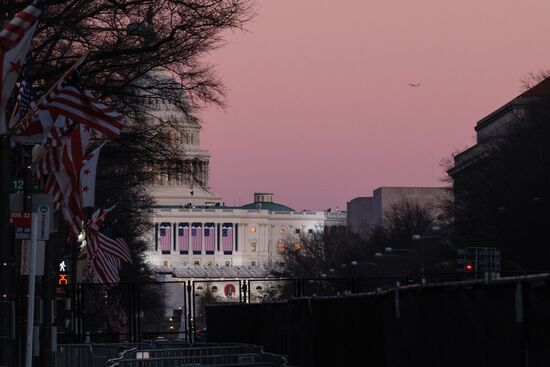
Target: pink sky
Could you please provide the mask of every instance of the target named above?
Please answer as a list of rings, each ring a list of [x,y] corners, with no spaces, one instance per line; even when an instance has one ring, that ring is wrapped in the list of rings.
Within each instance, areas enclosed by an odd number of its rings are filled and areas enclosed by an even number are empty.
[[[215,64],[227,87],[227,111],[211,108],[202,113],[203,124],[202,145],[211,152],[211,188],[230,205],[250,203],[253,191],[273,191],[275,200],[297,209],[345,208],[345,203],[355,197],[371,195],[373,189],[380,186],[438,186],[445,173],[439,163],[453,152],[473,144],[475,122],[521,93],[521,79],[528,73],[550,68],[550,3],[546,0],[472,0],[452,1],[430,0],[373,1],[357,0],[264,0],[258,2],[258,14],[245,33],[228,34],[226,46],[209,56],[209,61]],[[409,82],[422,82],[419,88],[408,87]]]

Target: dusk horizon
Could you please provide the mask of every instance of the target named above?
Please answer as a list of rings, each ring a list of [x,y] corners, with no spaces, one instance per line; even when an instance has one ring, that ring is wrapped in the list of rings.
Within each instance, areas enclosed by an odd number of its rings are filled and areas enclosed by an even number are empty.
[[[368,5],[358,1],[347,1],[345,6],[335,7],[332,2],[307,0],[294,3],[284,1],[259,3],[255,17],[244,32],[226,35],[226,45],[212,53],[208,59],[215,66],[227,89],[227,110],[211,107],[200,112],[203,124],[202,145],[211,152],[211,187],[229,206],[252,202],[253,191],[272,191],[275,200],[297,209],[345,208],[346,202],[356,197],[371,195],[373,189],[383,186],[445,186],[443,162],[456,152],[475,144],[474,127],[477,121],[508,102],[522,92],[522,81],[528,74],[546,70],[550,64],[550,50],[538,46],[550,28],[543,18],[550,10],[550,4],[532,0],[528,7],[509,1],[499,2],[498,6],[470,1],[446,5],[430,0],[414,3]]]

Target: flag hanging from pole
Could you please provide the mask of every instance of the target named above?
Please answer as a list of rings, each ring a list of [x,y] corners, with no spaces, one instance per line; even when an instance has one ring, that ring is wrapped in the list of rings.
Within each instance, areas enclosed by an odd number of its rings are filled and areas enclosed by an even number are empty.
[[[0,134],[5,134],[7,131],[7,125],[4,119],[4,115],[7,102],[18,78],[20,74],[32,41],[37,25],[37,20],[44,10],[45,4],[45,0],[36,0],[20,12],[15,15],[4,27],[0,32],[0,86],[0,109],[2,116],[0,120]]]
[[[12,49],[21,43],[23,38],[30,33],[34,33],[32,26],[36,24],[36,21],[40,16],[44,10],[46,1],[42,0],[36,0],[20,12],[16,14],[8,24],[6,24],[0,33],[0,48],[4,53]]]
[[[97,148],[86,156],[83,162],[82,167],[80,171],[80,184],[82,203],[82,207],[95,207],[95,187],[97,170],[98,160],[100,153],[100,151],[104,144],[102,144]]]
[[[88,266],[87,273],[88,279],[96,283],[103,283],[108,289],[120,280],[119,273],[123,262],[131,263],[132,261],[129,249],[125,240],[121,237],[115,237],[105,229],[103,231],[99,231],[94,228],[90,228],[87,232],[87,241],[79,256],[79,260],[85,260]]]
[[[95,99],[89,91],[86,91],[66,81],[60,83],[38,103],[38,108],[49,110],[54,119],[61,115],[65,116],[86,126],[102,133],[112,139],[117,139],[124,124],[124,120],[122,115]]]
[[[0,66],[1,70],[0,75],[1,79],[0,98],[0,111],[5,111],[7,103],[9,99],[21,72],[36,28],[36,25],[33,25],[16,46],[8,51],[0,52]],[[7,125],[2,116],[2,122],[0,128],[0,134],[5,134],[7,131]]]
[[[12,113],[8,126],[10,130],[18,123],[20,119],[32,110],[36,111],[28,120],[23,129],[14,134],[11,139],[13,143],[25,145],[37,144],[41,143],[45,135],[50,129],[52,125],[51,117],[47,111],[37,111],[36,104],[38,97],[32,86],[32,82],[25,77],[21,77],[19,92],[17,98],[17,102]]]

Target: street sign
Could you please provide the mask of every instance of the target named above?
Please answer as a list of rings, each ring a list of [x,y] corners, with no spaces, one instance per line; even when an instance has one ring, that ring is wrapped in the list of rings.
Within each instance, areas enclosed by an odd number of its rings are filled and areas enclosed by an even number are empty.
[[[22,194],[24,191],[24,180],[21,178],[12,178],[10,188],[10,193],[15,193]],[[38,182],[33,182],[32,187],[32,191],[33,193],[37,193],[41,191]]]
[[[39,207],[37,212],[38,216],[38,223],[37,240],[43,240],[41,241],[49,240],[50,230],[50,207],[43,205]]]
[[[31,264],[30,255],[30,251],[31,241],[27,240],[23,240],[21,246],[21,267],[20,267],[22,275],[29,275]],[[45,241],[36,241],[36,261],[35,259],[36,270],[35,275],[43,275],[44,273]]]
[[[10,212],[10,221],[15,227],[15,239],[30,239],[31,233],[31,213],[27,212]]]
[[[22,178],[12,178],[11,182],[10,191],[12,193],[23,193],[24,182]]]

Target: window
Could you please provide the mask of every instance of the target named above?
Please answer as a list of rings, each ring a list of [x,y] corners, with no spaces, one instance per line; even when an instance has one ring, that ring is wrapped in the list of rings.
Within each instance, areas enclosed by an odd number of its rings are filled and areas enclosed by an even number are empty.
[[[255,233],[257,230],[255,226],[251,226],[253,227],[250,227],[250,231],[251,233]]]
[[[195,266],[200,266],[200,260],[195,260],[194,263]]]
[[[231,266],[231,260],[225,260],[225,266],[227,267]]]
[[[256,261],[251,261],[251,266],[256,266]]]
[[[308,229],[308,233],[311,234],[313,233],[313,229]]]
[[[284,235],[286,232],[284,228],[280,228],[280,230],[279,231],[281,235]]]
[[[208,267],[212,267],[213,265],[213,260],[209,260],[208,259],[207,264]]]
[[[300,234],[300,229],[298,228],[296,228],[295,231],[296,234]]]
[[[169,267],[169,263],[168,260],[164,260],[163,263],[163,267],[167,268]]]
[[[279,252],[283,253],[285,249],[285,244],[284,239],[283,241],[282,239],[278,241],[277,247]]]
[[[214,293],[218,292],[218,287],[217,286],[213,286],[211,289],[212,293]]]
[[[185,266],[187,265],[187,260],[183,259],[185,260],[181,260],[180,263]]]
[[[252,252],[256,252],[256,241],[251,241],[250,244],[250,251]]]

